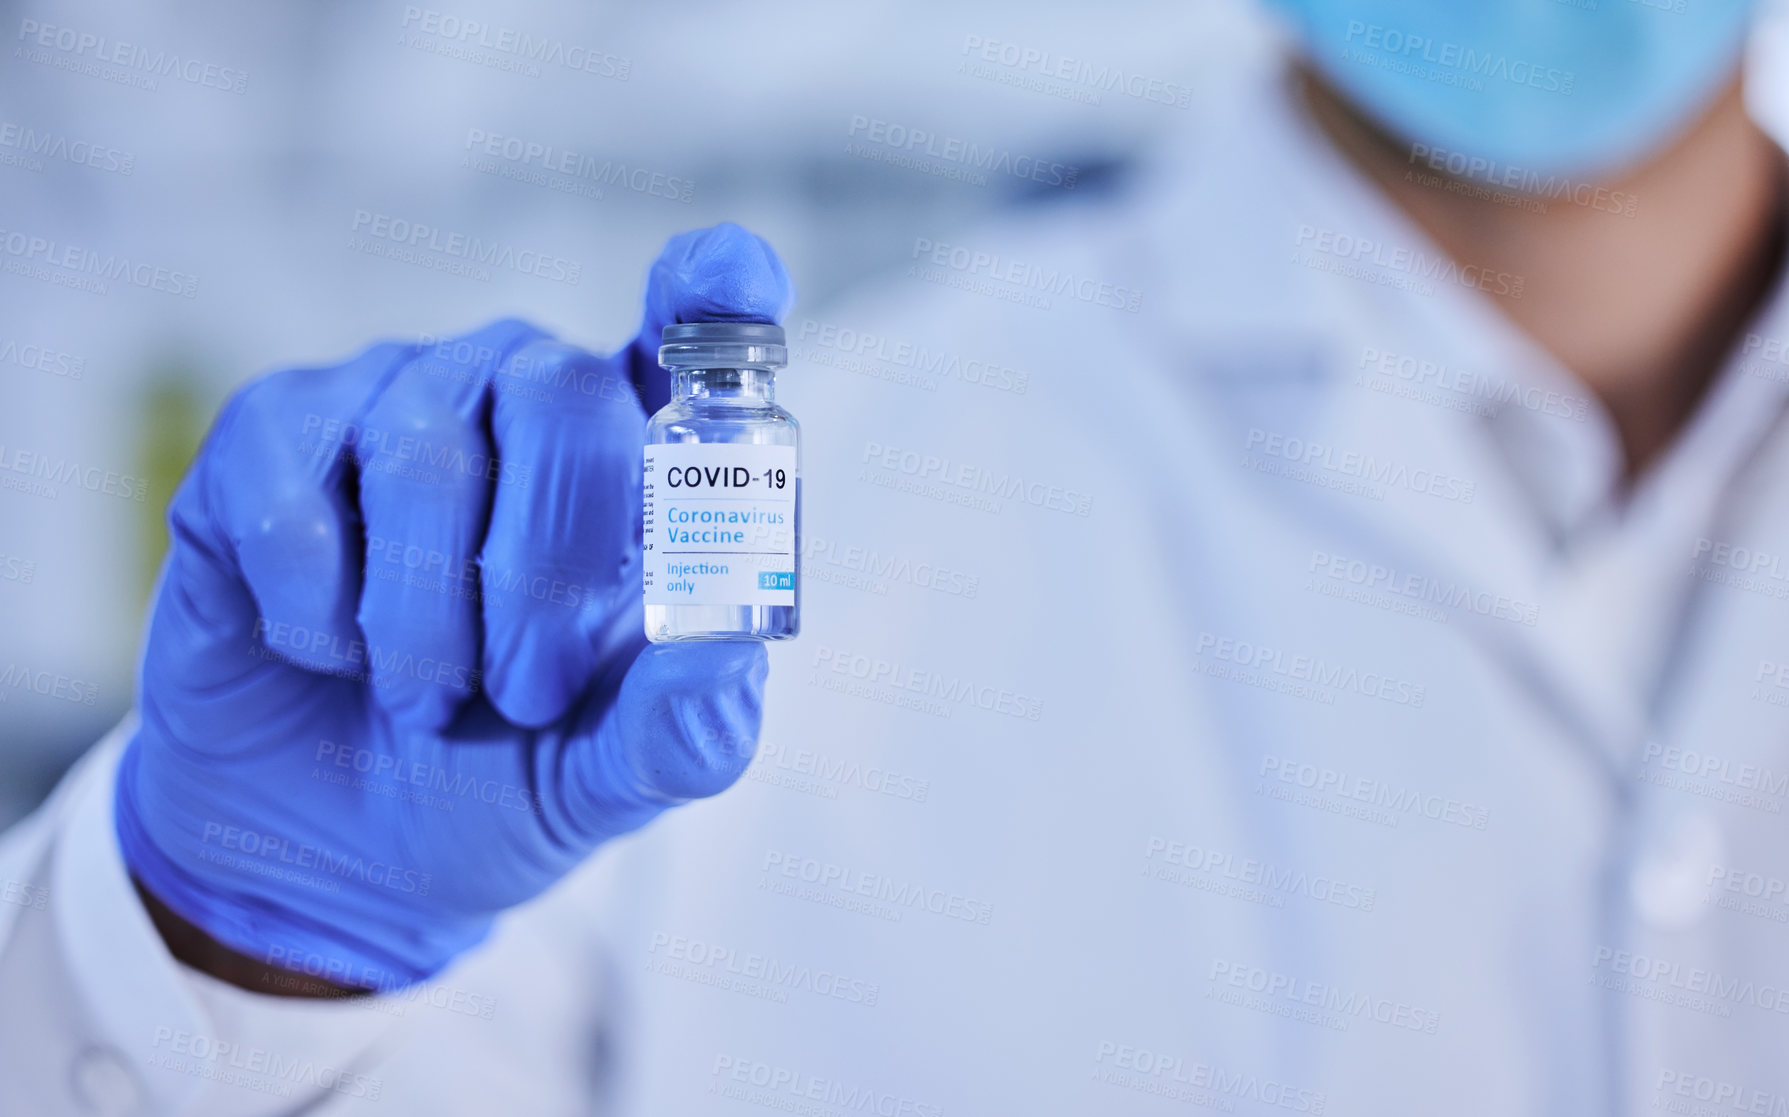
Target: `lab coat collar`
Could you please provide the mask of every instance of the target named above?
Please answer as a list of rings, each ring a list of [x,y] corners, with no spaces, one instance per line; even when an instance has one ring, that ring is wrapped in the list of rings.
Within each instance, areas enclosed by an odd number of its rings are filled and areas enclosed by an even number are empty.
[[[1350,509],[1352,530],[1377,561],[1538,607],[1534,626],[1461,612],[1456,625],[1529,677],[1618,786],[1644,735],[1647,701],[1682,609],[1623,609],[1623,593],[1687,598],[1685,535],[1693,537],[1782,411],[1789,384],[1757,373],[1766,341],[1723,373],[1676,444],[1642,483],[1625,509],[1620,504],[1621,451],[1612,422],[1582,382],[1511,324],[1489,297],[1461,282],[1423,282],[1424,267],[1449,258],[1329,143],[1299,105],[1282,62],[1162,176],[1165,218],[1149,233],[1153,288],[1162,292],[1158,351],[1215,405],[1288,425],[1287,433],[1459,478],[1474,485],[1474,500],[1450,506],[1406,494]],[[1540,408],[1515,403],[1487,409],[1468,392],[1444,391],[1422,399],[1391,399],[1375,367],[1387,354],[1512,386]],[[1789,306],[1780,286],[1752,333],[1789,341]],[[1652,618],[1659,631],[1625,631],[1612,620],[1623,614]],[[1577,401],[1562,414],[1548,414],[1547,399]]]

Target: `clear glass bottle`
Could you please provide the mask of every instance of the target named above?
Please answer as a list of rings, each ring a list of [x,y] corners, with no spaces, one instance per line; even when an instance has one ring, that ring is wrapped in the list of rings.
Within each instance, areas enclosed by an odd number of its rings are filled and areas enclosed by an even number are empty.
[[[705,639],[791,639],[799,632],[800,481],[799,428],[794,418],[774,401],[775,372],[788,364],[782,327],[756,323],[713,322],[670,325],[663,332],[660,362],[673,376],[672,400],[649,420],[645,442],[643,560],[646,634],[652,642]]]

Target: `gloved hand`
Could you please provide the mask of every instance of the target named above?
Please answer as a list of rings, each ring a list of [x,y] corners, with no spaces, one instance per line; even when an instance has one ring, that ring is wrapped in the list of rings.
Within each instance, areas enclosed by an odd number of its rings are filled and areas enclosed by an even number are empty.
[[[121,759],[114,811],[125,863],[141,885],[178,915],[237,953],[353,986],[390,987],[425,979],[485,936],[497,912],[540,893],[606,839],[641,826],[668,806],[722,791],[740,775],[754,753],[767,658],[755,641],[647,646],[643,636],[640,503],[644,410],[666,398],[655,356],[661,329],[671,321],[778,320],[792,298],[786,274],[768,244],[735,225],[676,236],[650,271],[642,332],[622,353],[600,359],[512,319],[436,345],[379,344],[342,366],[284,371],[253,382],[228,401],[169,509],[171,544],[153,609],[140,679],[141,726]]]

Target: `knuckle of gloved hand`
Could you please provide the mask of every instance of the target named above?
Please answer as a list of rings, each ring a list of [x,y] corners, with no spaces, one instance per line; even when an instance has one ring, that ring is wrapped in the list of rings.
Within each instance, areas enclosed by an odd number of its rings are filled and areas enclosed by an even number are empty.
[[[298,662],[328,667],[342,665],[335,660],[350,655],[355,634],[339,620],[358,568],[351,548],[357,540],[330,505],[318,495],[286,489],[263,495],[251,515],[235,518],[235,548],[241,572],[254,599],[257,614],[255,632],[260,643]]]
[[[349,546],[348,534],[335,507],[320,492],[289,484],[262,493],[255,510],[239,530],[240,546],[259,555],[276,559],[293,577],[329,575],[339,570]]]
[[[347,418],[324,372],[312,369],[287,369],[264,376],[240,388],[221,411],[215,437],[206,444],[205,456],[216,477],[226,484],[243,483],[247,478],[274,475],[321,475],[349,457],[358,441],[362,425]]]
[[[487,657],[483,664],[482,684],[486,696],[502,718],[511,725],[534,729],[544,728],[560,720],[566,713],[576,696],[576,689],[558,677],[537,677],[515,670],[512,663]]]
[[[232,458],[282,451],[306,456],[339,436],[343,424],[326,410],[305,401],[306,370],[288,369],[262,376],[238,388],[226,403],[220,414],[219,427],[227,435],[212,448]]]
[[[418,678],[389,670],[374,673],[371,681],[373,694],[383,709],[395,719],[417,726],[435,728],[445,724],[451,717],[461,696],[471,691],[463,680]]]
[[[509,396],[511,402],[551,409],[573,409],[581,413],[595,415],[608,414],[637,421],[643,415],[637,395],[623,364],[560,341],[541,341],[522,348],[506,365],[496,387]]]
[[[359,466],[413,481],[449,483],[479,480],[491,457],[484,450],[484,437],[475,424],[444,401],[407,401],[402,405],[375,407],[354,433],[353,446]]]
[[[434,378],[464,384],[474,383],[483,378],[491,367],[503,356],[502,339],[508,335],[522,335],[534,329],[519,319],[508,318],[499,320],[480,330],[453,337],[425,336],[414,354],[413,361],[418,370]]]

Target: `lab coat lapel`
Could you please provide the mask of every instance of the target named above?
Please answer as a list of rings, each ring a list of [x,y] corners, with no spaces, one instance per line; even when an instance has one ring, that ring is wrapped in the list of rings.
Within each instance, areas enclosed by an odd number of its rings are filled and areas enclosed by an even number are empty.
[[[1232,136],[1216,148],[1236,152],[1238,161],[1220,176],[1189,173],[1164,245],[1208,244],[1220,257],[1174,263],[1162,253],[1158,283],[1175,313],[1163,319],[1162,351],[1172,351],[1243,437],[1299,439],[1299,454],[1322,454],[1320,468],[1345,475],[1366,458],[1385,480],[1382,499],[1351,500],[1309,485],[1281,485],[1293,514],[1338,522],[1366,558],[1417,577],[1457,598],[1506,599],[1529,610],[1449,608],[1447,621],[1530,681],[1614,781],[1644,734],[1633,696],[1571,632],[1580,625],[1551,623],[1560,588],[1550,569],[1554,546],[1545,524],[1469,398],[1445,391],[1430,401],[1393,396],[1374,365],[1385,354],[1467,369],[1501,382],[1570,392],[1576,383],[1501,317],[1488,296],[1464,286],[1445,255],[1342,158],[1300,113],[1282,82],[1276,82],[1227,125]],[[1437,476],[1472,486],[1470,499],[1448,499],[1423,490]],[[1209,235],[1213,220],[1226,224],[1223,237]],[[1566,431],[1567,438],[1594,438],[1588,430]]]

